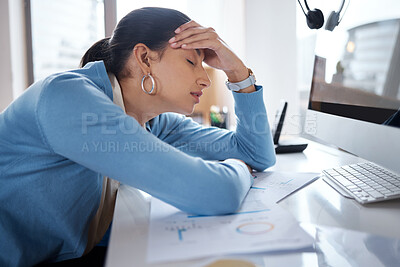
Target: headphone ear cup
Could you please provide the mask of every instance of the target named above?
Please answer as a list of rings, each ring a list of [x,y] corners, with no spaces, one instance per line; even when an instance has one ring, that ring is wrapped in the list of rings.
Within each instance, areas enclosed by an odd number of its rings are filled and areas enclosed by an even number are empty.
[[[318,9],[313,9],[315,10],[310,10],[308,11],[306,16],[307,20],[307,24],[310,29],[318,29],[322,27],[324,23],[324,17],[322,11]]]
[[[325,29],[331,31],[339,24],[339,16],[340,16],[338,12],[332,11],[329,16],[327,21],[325,25]]]

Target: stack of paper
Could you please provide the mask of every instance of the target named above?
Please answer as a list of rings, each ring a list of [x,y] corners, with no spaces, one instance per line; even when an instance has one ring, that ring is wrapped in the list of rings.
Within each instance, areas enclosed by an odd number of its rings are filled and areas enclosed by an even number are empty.
[[[315,173],[298,173],[264,172],[255,174],[255,181],[244,201],[240,210],[233,214],[221,216],[200,216],[187,214],[155,198],[152,199],[148,248],[148,261],[152,263],[157,262],[172,261],[235,253],[250,253],[272,251],[286,251],[311,247],[314,240],[299,226],[297,221],[288,213],[278,206],[276,202],[313,181],[317,178]]]

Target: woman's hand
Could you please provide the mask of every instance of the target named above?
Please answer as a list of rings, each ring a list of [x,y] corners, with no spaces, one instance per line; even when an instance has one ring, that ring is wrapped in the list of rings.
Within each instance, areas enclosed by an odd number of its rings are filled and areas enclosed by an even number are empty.
[[[193,49],[203,49],[205,54],[204,62],[214,68],[222,70],[226,73],[230,82],[238,82],[248,78],[249,74],[247,69],[243,62],[234,53],[218,35],[213,28],[207,28],[203,27],[194,21],[190,21],[182,25],[175,30],[176,35],[168,41],[172,48]]]
[[[252,169],[248,164],[243,161],[239,159],[233,159],[239,161],[245,164],[247,167],[250,173],[252,173]]]

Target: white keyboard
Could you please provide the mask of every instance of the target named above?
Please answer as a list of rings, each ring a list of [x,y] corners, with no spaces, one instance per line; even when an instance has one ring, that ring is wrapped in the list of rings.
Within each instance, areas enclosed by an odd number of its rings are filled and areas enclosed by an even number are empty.
[[[323,174],[338,185],[351,196],[360,203],[363,204],[387,200],[391,199],[400,198],[400,176],[393,173],[381,167],[369,162],[364,163],[354,164],[331,169],[324,170]]]

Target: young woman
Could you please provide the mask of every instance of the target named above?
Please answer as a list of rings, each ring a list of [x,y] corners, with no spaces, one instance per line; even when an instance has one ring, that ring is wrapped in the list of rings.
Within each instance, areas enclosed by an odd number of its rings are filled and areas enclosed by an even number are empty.
[[[275,156],[262,95],[262,87],[254,85],[254,75],[220,38],[213,29],[203,27],[178,11],[160,8],[142,8],[131,12],[119,22],[111,38],[106,38],[93,45],[82,58],[82,68],[52,75],[32,85],[0,115],[0,266],[25,266],[45,262],[55,262],[80,257],[91,251],[102,239],[111,223],[118,184],[123,183],[144,191],[186,212],[196,214],[228,214],[238,209],[252,183],[251,169],[262,171],[275,163]],[[234,87],[235,110],[238,120],[236,132],[215,128],[204,128],[183,115],[191,114],[210,81],[202,65],[203,61],[211,67],[223,70],[227,75],[229,87]]]

